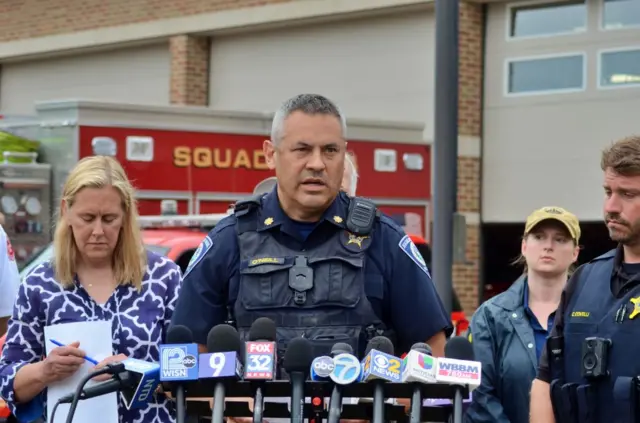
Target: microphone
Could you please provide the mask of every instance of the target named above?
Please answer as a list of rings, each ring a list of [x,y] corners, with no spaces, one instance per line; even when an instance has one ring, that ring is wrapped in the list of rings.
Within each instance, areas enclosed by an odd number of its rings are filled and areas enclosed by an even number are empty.
[[[185,387],[183,381],[198,379],[198,348],[197,344],[193,343],[193,336],[191,330],[185,326],[178,325],[169,327],[165,341],[169,345],[160,345],[160,382],[169,381],[173,382],[173,389],[176,399],[176,417],[177,423],[184,423],[186,418]]]
[[[207,348],[209,353],[199,355],[198,379],[217,378],[214,389],[214,397],[212,413],[212,423],[223,423],[224,417],[225,391],[225,381],[240,379],[243,372],[243,364],[242,355],[243,345],[236,329],[229,325],[223,323],[212,328],[207,337]]]
[[[361,373],[361,365],[359,361],[353,354],[353,349],[349,344],[343,343],[336,343],[331,350],[334,368],[330,375],[330,377],[334,384],[329,403],[328,423],[339,423],[341,415],[343,399],[342,394],[342,385],[347,385],[359,381]]]
[[[264,399],[262,391],[263,387],[265,381],[274,379],[276,356],[276,337],[277,329],[275,323],[269,318],[262,317],[254,321],[249,332],[249,342],[245,342],[245,363],[244,380],[248,380],[253,381],[255,391],[254,398],[253,423],[262,423],[264,404]]]
[[[313,360],[313,350],[311,342],[307,338],[298,337],[291,340],[284,355],[283,362],[284,369],[290,377],[292,387],[291,402],[291,423],[303,423],[304,417],[303,411],[304,403],[304,384],[308,374],[310,366]]]
[[[452,384],[456,385],[453,406],[453,423],[462,423],[463,402],[462,393],[462,386],[467,385],[470,391],[480,385],[481,377],[481,363],[474,361],[474,354],[472,345],[466,337],[458,336],[450,339],[445,346],[445,358],[439,358],[437,361],[437,382]]]
[[[160,367],[157,363],[151,363],[131,358],[128,358],[121,363],[124,367],[124,371],[116,374],[112,379],[102,382],[97,383],[82,390],[80,399],[87,399],[119,391],[128,410],[144,407],[149,402],[159,383]],[[59,398],[59,404],[72,403],[74,398],[74,393]]]
[[[365,353],[365,358],[363,364],[363,381],[374,383],[373,412],[372,423],[382,423],[385,421],[384,398],[384,390],[383,386],[384,382],[400,382],[400,377],[401,363],[399,358],[393,356],[394,350],[392,342],[387,338],[383,336],[376,336],[369,341]]]
[[[436,383],[436,360],[431,356],[432,352],[430,346],[424,343],[417,343],[412,346],[410,351],[405,358],[403,362],[402,382],[412,382],[413,386],[413,394],[411,399],[410,414],[410,423],[421,423],[422,392],[420,383]]]

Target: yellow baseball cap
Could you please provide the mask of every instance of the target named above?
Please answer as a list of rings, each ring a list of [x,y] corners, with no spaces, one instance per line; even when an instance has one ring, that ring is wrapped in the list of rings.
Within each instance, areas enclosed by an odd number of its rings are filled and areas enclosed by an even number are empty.
[[[524,234],[526,235],[530,233],[533,228],[544,220],[555,220],[561,222],[567,229],[572,238],[577,244],[581,235],[581,232],[578,219],[575,215],[562,208],[553,206],[544,207],[534,211],[529,216],[526,221]]]

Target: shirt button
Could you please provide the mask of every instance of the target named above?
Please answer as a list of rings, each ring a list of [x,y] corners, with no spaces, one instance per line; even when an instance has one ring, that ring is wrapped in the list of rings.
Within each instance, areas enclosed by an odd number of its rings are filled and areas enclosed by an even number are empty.
[[[513,313],[512,316],[513,318],[517,318],[517,313]]]
[[[531,343],[530,342],[527,346],[529,347],[527,348],[531,348],[529,349],[533,348],[533,344]]]

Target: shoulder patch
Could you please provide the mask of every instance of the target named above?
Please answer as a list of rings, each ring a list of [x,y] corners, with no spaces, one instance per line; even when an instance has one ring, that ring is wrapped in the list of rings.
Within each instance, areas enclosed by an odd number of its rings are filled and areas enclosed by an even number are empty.
[[[400,240],[399,245],[400,249],[406,254],[431,278],[431,276],[423,257],[422,256],[415,245],[411,240],[407,234]]]
[[[183,277],[186,277],[190,272],[202,259],[211,247],[212,247],[213,243],[209,235],[207,235],[201,243],[198,248],[194,253],[188,265]]]

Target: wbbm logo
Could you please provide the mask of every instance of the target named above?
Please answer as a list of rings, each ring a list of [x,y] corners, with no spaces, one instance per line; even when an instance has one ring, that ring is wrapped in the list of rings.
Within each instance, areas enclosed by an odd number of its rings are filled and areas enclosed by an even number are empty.
[[[164,347],[161,356],[161,361],[162,377],[176,379],[180,378],[187,378],[190,369],[196,366],[196,357],[190,354],[189,353],[186,346],[172,346],[170,347]]]

